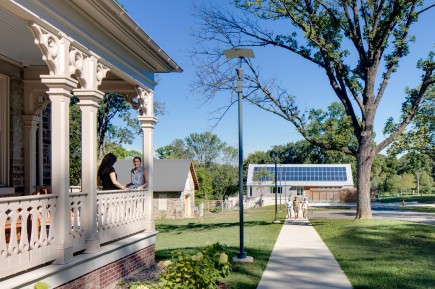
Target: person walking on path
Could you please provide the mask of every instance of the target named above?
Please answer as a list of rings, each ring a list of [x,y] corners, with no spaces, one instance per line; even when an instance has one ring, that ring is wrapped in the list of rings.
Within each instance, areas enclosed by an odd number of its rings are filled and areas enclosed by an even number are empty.
[[[300,207],[299,209],[300,204],[298,199],[296,196],[293,201],[293,210],[295,214],[294,220],[295,219],[299,218],[298,217],[299,211]]]
[[[289,197],[286,203],[287,207],[287,214],[286,219],[290,219],[292,214],[291,213],[292,209],[292,205],[291,198]]]
[[[304,197],[302,203],[302,208],[303,218],[307,219],[307,214],[309,206],[308,201],[306,197]]]

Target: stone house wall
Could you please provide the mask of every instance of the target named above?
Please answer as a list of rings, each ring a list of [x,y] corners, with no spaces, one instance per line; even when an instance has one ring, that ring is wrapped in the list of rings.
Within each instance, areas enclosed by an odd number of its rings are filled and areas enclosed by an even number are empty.
[[[162,219],[166,218],[171,219],[180,218],[182,217],[181,196],[181,192],[154,192],[153,197],[153,211],[154,219]],[[165,209],[158,203],[163,201],[165,204]]]

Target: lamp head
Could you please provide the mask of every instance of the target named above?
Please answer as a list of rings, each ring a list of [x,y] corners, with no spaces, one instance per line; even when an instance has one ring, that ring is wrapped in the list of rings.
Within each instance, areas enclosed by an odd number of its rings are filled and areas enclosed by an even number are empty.
[[[224,50],[224,53],[227,59],[240,58],[253,58],[255,57],[252,49],[246,48],[231,48],[233,49]]]

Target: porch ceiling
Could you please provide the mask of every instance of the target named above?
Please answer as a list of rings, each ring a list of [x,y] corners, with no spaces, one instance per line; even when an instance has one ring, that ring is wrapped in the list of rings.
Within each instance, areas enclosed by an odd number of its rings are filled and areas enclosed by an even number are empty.
[[[15,64],[22,66],[45,66],[46,64],[42,59],[41,53],[38,47],[34,43],[34,37],[26,22],[18,17],[2,8],[0,8],[0,37],[1,41],[0,50],[0,55],[6,60],[8,60]]]
[[[0,1],[0,58],[7,60],[16,65],[25,67],[30,66],[46,66],[39,49],[34,43],[34,37],[29,27],[30,21],[40,24],[53,33],[63,33],[72,41],[78,43],[100,57],[100,61],[109,68],[114,77],[134,85],[144,86],[155,89],[154,73],[182,72],[181,68],[138,26],[114,0],[102,1],[86,1],[82,0],[60,1],[52,1],[42,0],[38,1],[16,0],[14,1]]]

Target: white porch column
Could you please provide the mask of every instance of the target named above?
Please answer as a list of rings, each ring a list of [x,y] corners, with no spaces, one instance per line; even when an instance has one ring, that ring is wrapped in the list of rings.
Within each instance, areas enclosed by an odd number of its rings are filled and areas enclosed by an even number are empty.
[[[25,174],[24,182],[24,186],[25,194],[29,195],[33,192],[36,185],[36,145],[37,135],[36,135],[38,123],[40,118],[34,115],[23,115],[24,127],[24,176]]]
[[[32,115],[23,115],[24,127],[24,193],[29,196],[33,191],[36,184],[36,131],[38,127],[39,117]]]
[[[154,182],[153,171],[153,134],[155,125],[158,119],[154,117],[153,104],[153,98],[154,94],[152,90],[147,90],[141,87],[136,87],[137,93],[136,97],[128,100],[139,113],[138,120],[140,121],[143,134],[143,166],[148,172],[148,191],[145,198],[146,228],[147,231],[155,231],[155,225],[153,215],[153,202]]]
[[[74,95],[79,98],[79,106],[81,110],[81,137],[82,153],[81,157],[82,171],[82,191],[87,194],[83,218],[83,224],[87,244],[86,253],[94,253],[100,250],[100,239],[97,230],[97,184],[96,180],[97,176],[97,114],[100,100],[104,97],[104,93],[98,90],[98,87],[107,73],[108,68],[98,62],[98,57],[83,51],[80,47],[73,47],[70,50],[71,70],[76,76],[80,84],[80,88],[74,90]]]
[[[43,118],[43,113],[42,111],[39,117],[41,119],[39,120],[38,135],[38,143],[39,141],[38,148],[38,170],[39,174],[37,180],[38,178],[38,184],[39,186],[43,186],[44,182],[43,177],[44,170],[43,163]]]
[[[70,182],[69,157],[69,106],[72,89],[77,88],[77,80],[71,78],[69,51],[70,51],[71,41],[61,31],[57,31],[52,27],[43,27],[36,23],[31,22],[29,25],[35,37],[35,42],[42,54],[42,58],[47,64],[50,74],[48,75],[41,75],[41,82],[46,85],[49,89],[47,93],[51,101],[52,120],[51,127],[52,176],[51,179],[52,193],[57,195],[55,218],[51,219],[55,229],[56,264],[64,264],[72,261],[73,255],[72,243],[69,234],[71,229],[69,192]]]
[[[82,192],[87,193],[83,222],[87,244],[86,253],[94,253],[100,250],[100,239],[97,230],[97,184],[96,180],[97,174],[97,123],[98,101],[104,96],[104,92],[78,89],[74,91],[74,95],[80,99],[79,105],[81,112],[82,154]]]
[[[24,188],[27,195],[34,192],[34,186],[38,184],[39,186],[43,186],[42,177],[43,172],[42,161],[42,118],[43,112],[50,102],[49,98],[46,94],[47,87],[41,83],[40,77],[40,73],[35,73],[35,75],[31,72],[32,68],[25,68],[24,77],[29,77],[29,79],[24,79],[24,109],[23,113],[24,131],[24,162],[25,166],[24,173]],[[39,176],[35,175],[38,168],[39,170]],[[39,154],[39,160],[35,158]],[[37,147],[39,148],[39,152],[37,152]]]
[[[148,231],[155,231],[155,225],[153,215],[153,193],[154,189],[153,182],[153,137],[154,127],[157,121],[156,117],[138,116],[141,126],[143,133],[143,163],[144,169],[148,170],[148,191],[145,199],[146,221],[147,224],[146,229]]]
[[[72,261],[73,255],[72,245],[69,233],[71,228],[69,190],[70,185],[69,148],[69,106],[71,95],[71,90],[76,87],[77,81],[71,78],[45,75],[41,76],[42,82],[49,87],[48,94],[51,101],[52,120],[51,127],[51,140],[52,162],[51,168],[52,172],[51,176],[52,193],[58,195],[56,206],[56,218],[51,218],[55,225],[55,237],[57,256],[55,264],[64,264]]]

